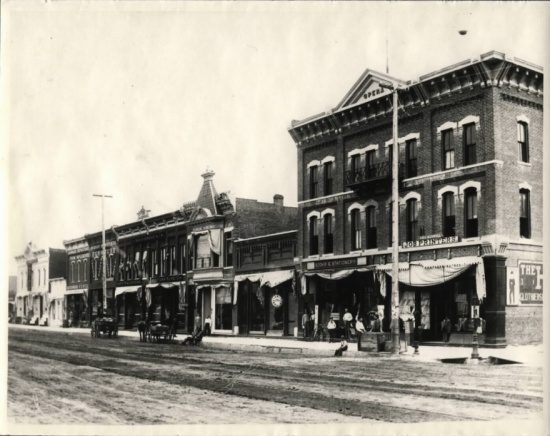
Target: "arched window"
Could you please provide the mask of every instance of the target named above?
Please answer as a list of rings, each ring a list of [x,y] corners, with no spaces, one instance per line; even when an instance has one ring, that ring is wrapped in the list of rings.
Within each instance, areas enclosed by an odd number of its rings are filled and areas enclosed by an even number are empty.
[[[318,195],[318,166],[311,166],[310,169],[310,198],[316,198]]]
[[[323,216],[324,230],[324,251],[323,249],[324,254],[333,253],[333,217],[330,213]]]
[[[70,280],[72,282],[76,281],[75,280],[75,263],[73,260],[71,263]]]
[[[361,230],[360,209],[354,209],[350,211],[351,225],[351,251],[360,250],[362,245],[361,242]]]
[[[406,157],[407,173],[407,177],[415,177],[418,175],[417,166],[417,146],[416,139],[406,141]]]
[[[80,260],[78,260],[77,263],[77,281],[80,282],[81,280],[81,272],[82,264]]]
[[[522,162],[529,162],[529,156],[528,133],[528,124],[522,120],[517,123],[517,138],[518,144],[519,160]]]
[[[88,266],[87,259],[84,259],[83,263],[84,275],[84,281],[86,282],[88,279]]]
[[[407,239],[409,241],[414,241],[418,239],[418,207],[416,199],[409,199],[406,204],[407,205],[406,209]]]
[[[309,233],[310,239],[309,243],[310,249],[310,255],[316,255],[319,253],[318,232],[318,220],[316,216],[312,216],[309,220]]]
[[[332,161],[328,161],[323,164],[324,168],[324,191],[323,195],[329,195],[333,194],[333,163]]]
[[[367,238],[367,249],[377,248],[377,229],[376,214],[376,210],[375,206],[370,206],[366,208],[366,216]]]
[[[455,210],[455,198],[453,192],[447,192],[443,195],[442,200],[443,218],[442,233],[444,237],[456,236],[456,231],[455,227],[456,223]]]
[[[531,238],[531,232],[530,196],[530,191],[526,189],[521,189],[520,192],[520,238]]]
[[[477,190],[474,188],[469,188],[464,191],[464,213],[465,229],[464,233],[466,238],[471,237],[478,237],[478,228],[477,205]]]

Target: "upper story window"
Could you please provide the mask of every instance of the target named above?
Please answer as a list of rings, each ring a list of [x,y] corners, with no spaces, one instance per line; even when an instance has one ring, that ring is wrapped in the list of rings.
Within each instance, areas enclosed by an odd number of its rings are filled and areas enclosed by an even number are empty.
[[[316,255],[319,253],[318,228],[318,220],[316,216],[312,216],[309,220],[309,233],[310,239],[309,243],[310,249],[310,255]]]
[[[376,214],[376,210],[375,206],[368,206],[366,209],[366,216],[367,238],[367,249],[377,248],[377,231]]]
[[[530,191],[526,189],[521,189],[520,192],[520,237],[525,238],[531,238],[531,226],[530,201]]]
[[[179,252],[180,260],[179,265],[180,273],[184,273],[186,270],[186,245],[185,243],[181,243],[179,247]]]
[[[418,239],[418,205],[416,199],[409,199],[406,204],[406,214],[407,220],[406,218],[407,240],[410,241],[414,241]]]
[[[323,164],[324,168],[324,195],[329,195],[333,194],[333,173],[332,175],[333,167],[333,163],[332,161],[328,161]]]
[[[359,181],[360,179],[360,163],[361,157],[359,154],[355,154],[350,157],[350,168],[351,180],[352,182]]]
[[[43,271],[43,283],[45,286],[47,278],[46,273],[46,268],[44,268]]]
[[[444,237],[456,236],[455,226],[456,224],[455,213],[455,200],[454,193],[448,192],[443,194],[442,201],[443,216],[443,220],[442,233]]]
[[[350,211],[351,225],[351,250],[353,251],[361,249],[362,245],[361,240],[362,240],[361,229],[361,222],[360,215],[361,211],[358,209],[354,209]]]
[[[41,282],[41,272],[39,268],[38,270],[38,276],[37,274],[38,280],[38,284],[36,285],[40,286]]]
[[[442,132],[442,137],[441,135],[442,140],[443,160],[443,169],[445,170],[454,168],[455,166],[454,158],[455,158],[454,142],[453,133],[453,129],[449,129]]]
[[[406,142],[406,157],[407,173],[407,177],[415,177],[418,175],[417,168],[417,143],[414,139]]]
[[[477,163],[476,150],[476,124],[474,123],[463,125],[464,156],[464,165],[471,165]]]
[[[73,260],[71,263],[70,277],[70,281],[73,282],[77,279],[74,278],[76,277],[75,268],[75,263]]]
[[[83,262],[83,272],[84,276],[83,278],[85,282],[88,280],[88,264],[87,259],[84,259]]]
[[[324,230],[324,248],[323,252],[326,254],[333,253],[333,217],[330,213],[323,216]]]
[[[232,232],[225,232],[224,235],[224,252],[225,258],[224,265],[230,267],[228,266],[233,266],[233,247]]]
[[[464,191],[464,200],[465,232],[464,230],[465,237],[478,237],[478,227],[477,204],[477,190],[474,188],[469,188]]]
[[[375,150],[371,150],[367,151],[365,156],[366,163],[367,177],[370,178],[374,177],[376,169],[375,164]]]
[[[169,275],[173,275],[176,274],[177,270],[177,262],[176,251],[176,247],[177,246],[173,245],[169,247],[170,255],[169,271]]]
[[[159,272],[158,263],[158,257],[157,250],[153,249],[151,251],[151,276],[153,277],[157,277]]]
[[[316,198],[318,195],[318,166],[311,166],[310,169],[310,198]]]
[[[529,154],[528,131],[528,124],[524,121],[519,121],[517,124],[517,137],[518,145],[519,161],[529,163]]]

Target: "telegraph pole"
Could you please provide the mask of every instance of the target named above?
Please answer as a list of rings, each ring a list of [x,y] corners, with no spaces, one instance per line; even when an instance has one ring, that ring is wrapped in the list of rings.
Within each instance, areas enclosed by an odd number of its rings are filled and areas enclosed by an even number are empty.
[[[399,195],[398,190],[399,168],[398,127],[398,89],[405,89],[396,83],[380,83],[380,87],[391,90],[393,95],[393,126],[392,139],[393,143],[392,152],[392,169],[391,173],[392,177],[392,251],[391,304],[391,332],[392,354],[398,354],[400,346],[399,313],[399,286],[398,275],[399,253]]]
[[[104,198],[113,198],[113,196],[101,194],[93,194],[94,197],[101,197],[102,201],[102,265],[103,263],[102,270],[102,277],[103,299],[103,309],[104,317],[107,311],[107,302],[106,269],[106,245],[105,236],[104,213]]]

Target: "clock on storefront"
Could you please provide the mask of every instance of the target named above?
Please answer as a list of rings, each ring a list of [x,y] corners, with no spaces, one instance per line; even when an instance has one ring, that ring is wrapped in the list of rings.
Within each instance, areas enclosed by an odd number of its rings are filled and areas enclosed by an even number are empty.
[[[281,295],[277,294],[273,296],[271,300],[273,307],[278,308],[280,308],[281,307],[283,303],[283,299]]]

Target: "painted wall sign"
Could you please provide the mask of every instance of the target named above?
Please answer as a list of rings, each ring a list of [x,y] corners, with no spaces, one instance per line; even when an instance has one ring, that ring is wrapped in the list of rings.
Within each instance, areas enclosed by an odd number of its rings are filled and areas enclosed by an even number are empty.
[[[132,240],[133,243],[143,242],[156,240],[160,239],[164,239],[166,235],[166,232],[157,232],[159,233],[154,233],[149,235],[143,236],[138,237]]]
[[[429,238],[420,240],[412,241],[407,241],[402,243],[402,248],[406,248],[423,247],[447,244],[456,243],[460,242],[460,237],[456,236],[450,236],[452,237],[434,238]]]
[[[193,227],[192,232],[200,232],[213,229],[222,229],[223,227],[223,223],[207,223],[209,224],[199,225]]]
[[[180,274],[178,275],[174,275],[170,276],[162,277],[151,278],[151,283],[157,283],[172,282],[181,281],[185,280],[185,275]]]
[[[519,277],[519,300],[522,305],[542,305],[543,301],[543,266],[542,262],[524,261],[518,261]]]

